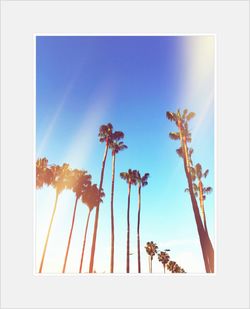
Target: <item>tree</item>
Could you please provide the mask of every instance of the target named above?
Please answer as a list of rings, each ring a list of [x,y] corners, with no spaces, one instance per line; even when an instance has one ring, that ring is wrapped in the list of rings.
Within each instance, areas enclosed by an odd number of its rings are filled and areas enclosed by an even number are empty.
[[[160,253],[158,253],[158,258],[159,262],[161,262],[163,266],[164,272],[165,274],[166,264],[169,262],[170,258],[169,253],[168,255],[167,251],[171,251],[167,249],[168,250],[160,251]]]
[[[36,164],[36,188],[39,189],[46,185],[48,186],[51,185],[53,179],[53,175],[48,165],[48,160],[47,158],[43,158],[41,159],[37,159]]]
[[[84,235],[83,242],[81,257],[79,271],[80,274],[82,271],[83,261],[85,249],[87,233],[88,231],[88,227],[89,223],[90,215],[94,207],[98,207],[96,206],[101,204],[100,203],[104,201],[102,199],[105,195],[102,189],[101,193],[100,194],[100,192],[96,184],[92,185],[88,185],[84,191],[84,192],[81,197],[82,197],[82,202],[87,205],[88,209],[88,214],[85,229]]]
[[[73,170],[70,177],[72,178],[70,179],[72,190],[75,194],[75,202],[72,220],[71,228],[70,230],[68,242],[65,256],[64,261],[63,268],[62,272],[64,273],[66,268],[67,260],[70,247],[72,234],[74,226],[76,211],[79,198],[84,194],[85,194],[86,189],[91,183],[91,175],[87,174],[87,171],[83,170],[79,170],[75,169],[76,170]]]
[[[175,261],[169,261],[167,264],[167,268],[170,272],[175,273],[186,273],[184,269],[179,266]]]
[[[99,188],[99,192],[101,192],[103,188],[102,187],[103,183],[105,166],[108,150],[110,145],[114,140],[118,140],[124,136],[124,134],[123,133],[119,131],[113,132],[113,127],[111,123],[106,124],[108,125],[102,125],[99,129],[99,140],[101,143],[105,143],[105,149],[102,164],[101,174]],[[96,243],[99,215],[99,205],[97,205],[96,208],[95,220],[94,225],[94,231],[92,241],[91,254],[90,258],[89,271],[91,273],[93,272],[94,262]]]
[[[138,210],[137,229],[137,244],[138,262],[138,273],[141,273],[141,266],[140,249],[140,222],[141,204],[141,187],[148,185],[148,183],[149,173],[146,173],[142,176],[141,176],[139,171],[136,171],[136,181],[138,185]]]
[[[120,173],[120,177],[128,183],[128,197],[127,216],[127,242],[126,261],[126,272],[129,273],[130,271],[130,199],[131,189],[131,185],[136,185],[136,170],[133,170],[129,169],[128,172],[122,172]]]
[[[123,133],[118,136],[117,132],[115,132],[112,138],[112,140],[109,146],[112,152],[112,177],[111,196],[111,253],[110,268],[110,272],[113,273],[114,271],[114,241],[115,237],[114,228],[114,193],[115,173],[115,169],[116,155],[121,151],[127,149],[127,147],[122,141],[118,141],[119,139],[124,138],[124,134]]]
[[[204,228],[200,215],[198,206],[193,189],[193,179],[190,170],[192,167],[192,162],[190,159],[191,154],[188,148],[187,143],[191,143],[191,134],[189,130],[188,125],[189,121],[196,115],[192,112],[189,113],[187,109],[185,109],[182,114],[178,109],[177,113],[169,112],[166,113],[166,117],[171,121],[175,122],[179,132],[171,132],[169,135],[171,139],[176,140],[180,140],[181,148],[177,149],[177,153],[183,158],[184,168],[188,183],[188,187],[190,195],[195,219],[198,233],[200,241],[206,272],[214,272],[214,250],[211,241],[207,232]]]
[[[99,193],[100,191],[101,193],[104,176],[105,165],[108,151],[110,143],[112,139],[113,129],[113,127],[111,123],[106,124],[108,125],[103,125],[99,128],[99,132],[98,137],[99,135],[99,140],[101,143],[105,143],[105,149],[102,164],[101,174],[99,188]],[[95,220],[94,225],[94,229],[92,241],[91,254],[90,259],[89,272],[91,273],[93,272],[94,262],[95,251],[97,234],[98,227],[99,213],[99,205],[97,205],[96,208]]]
[[[43,250],[42,257],[39,269],[39,273],[43,272],[42,271],[44,261],[48,243],[49,238],[54,217],[56,211],[59,194],[64,190],[67,189],[71,189],[71,185],[70,176],[71,171],[69,167],[69,164],[64,163],[62,166],[57,165],[51,166],[50,170],[51,170],[52,175],[52,179],[51,184],[54,188],[56,191],[56,196],[53,210],[49,226],[47,233],[45,242]]]
[[[148,242],[147,241],[145,248],[149,258],[149,272],[152,273],[152,263],[153,257],[157,252],[158,248],[157,244],[152,241]]]

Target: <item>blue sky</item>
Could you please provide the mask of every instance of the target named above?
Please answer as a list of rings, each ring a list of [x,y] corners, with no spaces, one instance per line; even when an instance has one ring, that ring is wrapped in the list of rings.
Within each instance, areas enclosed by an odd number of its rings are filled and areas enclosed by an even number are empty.
[[[197,114],[190,124],[193,133],[194,163],[200,162],[210,172],[204,184],[214,187],[214,42],[213,37],[200,36],[192,37],[175,36],[111,37],[65,37],[43,36],[37,37],[36,56],[36,140],[37,158],[46,156],[51,164],[69,163],[72,168],[83,168],[92,175],[93,182],[99,184],[100,170],[104,147],[98,140],[99,125],[111,122],[116,130],[122,130],[125,135],[124,141],[128,148],[117,156],[115,192],[115,272],[125,273],[126,240],[127,184],[119,178],[119,173],[130,168],[150,173],[149,184],[142,191],[141,237],[142,271],[146,273],[148,269],[144,244],[151,240],[155,241],[161,249],[171,248],[171,257],[189,272],[204,272],[199,240],[188,194],[183,192],[187,185],[182,162],[175,151],[179,146],[178,142],[169,139],[168,132],[176,130],[175,124],[166,119],[166,111],[175,111],[179,108],[187,108]],[[73,212],[74,195],[70,192],[64,192],[60,197],[44,264],[44,271],[54,273],[61,271]],[[105,199],[100,209],[100,215],[95,264],[97,272],[108,272],[110,256],[110,202],[111,180],[111,154],[107,159],[104,183]],[[36,258],[39,262],[53,206],[54,192],[53,188],[45,188],[37,191],[36,218],[37,222],[36,237]],[[82,241],[87,211],[86,205],[79,204],[69,257],[67,271],[73,273],[78,271]],[[136,250],[137,190],[132,187],[131,210],[131,253],[131,271],[136,272],[137,261]],[[206,204],[208,227],[213,243],[215,234],[214,205],[214,192],[207,197]],[[90,246],[92,238],[93,212],[89,230],[84,268],[88,268]],[[162,267],[156,258],[153,267],[155,272],[162,273]]]

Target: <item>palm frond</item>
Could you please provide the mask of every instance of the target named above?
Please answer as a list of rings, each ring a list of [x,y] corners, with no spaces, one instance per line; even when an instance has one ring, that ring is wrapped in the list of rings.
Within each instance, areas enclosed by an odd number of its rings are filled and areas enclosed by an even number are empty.
[[[189,121],[193,118],[194,118],[196,114],[194,112],[190,112],[187,116],[186,118],[188,122]]]
[[[212,193],[213,190],[212,187],[203,187],[203,193],[208,194]]]
[[[171,132],[170,131],[169,136],[172,140],[176,140],[180,139],[180,133],[178,132]]]
[[[182,158],[183,158],[183,151],[181,146],[180,148],[176,149],[177,154]]]
[[[171,112],[166,112],[166,116],[168,120],[169,119],[171,121],[175,121],[176,123],[177,119],[177,115],[175,113]]]
[[[206,178],[209,172],[208,168],[204,173],[203,176]]]

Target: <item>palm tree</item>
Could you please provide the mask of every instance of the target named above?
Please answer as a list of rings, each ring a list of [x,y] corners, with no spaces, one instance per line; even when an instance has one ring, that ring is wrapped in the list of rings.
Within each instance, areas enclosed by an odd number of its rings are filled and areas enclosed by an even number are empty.
[[[178,128],[178,132],[172,132],[169,134],[170,138],[176,140],[180,140],[181,148],[177,149],[177,153],[182,156],[184,164],[184,168],[186,175],[188,183],[188,187],[190,194],[192,205],[193,210],[201,246],[206,272],[214,272],[214,250],[211,241],[207,232],[204,228],[200,215],[198,206],[193,189],[193,177],[190,171],[192,167],[192,162],[190,159],[191,155],[189,150],[187,144],[191,142],[191,134],[188,127],[188,123],[196,114],[192,112],[188,113],[188,109],[185,109],[182,115],[179,110],[175,113],[171,112],[167,112],[166,115],[169,120],[175,122]]]
[[[104,142],[106,146],[105,147],[104,155],[102,163],[101,175],[100,179],[99,190],[101,193],[103,183],[105,166],[108,150],[110,145],[114,140],[118,140],[122,138],[124,135],[123,133],[119,131],[113,132],[113,127],[111,123],[106,124],[108,125],[103,125],[99,128],[99,132],[98,137],[99,135],[99,140],[102,144]],[[93,272],[94,262],[95,252],[97,233],[98,228],[99,212],[99,205],[97,205],[96,208],[95,220],[94,225],[94,231],[92,241],[91,254],[90,258],[89,271],[91,273]]]
[[[114,208],[113,204],[114,198],[114,190],[115,172],[115,168],[116,154],[125,149],[127,149],[127,147],[122,141],[118,141],[118,136],[114,137],[113,135],[113,139],[109,146],[112,151],[112,177],[111,196],[111,255],[110,268],[110,272],[113,273],[114,271]],[[122,138],[124,138],[124,134],[121,132],[122,133],[119,137],[119,139]],[[113,133],[117,135],[117,132]]]
[[[147,241],[145,248],[149,258],[149,272],[152,273],[152,263],[153,257],[157,252],[158,248],[157,244],[152,241],[148,242]]]
[[[170,272],[174,273],[175,272],[176,262],[174,261],[169,261],[167,264],[167,268]]]
[[[48,160],[47,158],[43,158],[41,159],[37,159],[36,164],[36,188],[38,189],[42,188],[45,183],[47,186],[51,185],[53,179],[53,175],[48,165]]]
[[[164,272],[165,274],[166,264],[169,262],[170,258],[169,253],[168,255],[167,251],[171,251],[167,249],[164,251],[160,251],[162,252],[158,253],[158,258],[159,262],[161,262],[163,266]]]
[[[127,217],[127,243],[126,262],[126,272],[129,273],[130,271],[130,199],[131,189],[131,185],[136,185],[136,171],[134,170],[129,169],[128,172],[122,172],[120,173],[120,177],[128,183],[128,198]]]
[[[175,261],[169,261],[167,264],[167,268],[170,272],[175,273],[186,273],[184,269],[179,266]]]
[[[148,183],[149,173],[146,173],[142,176],[141,176],[139,171],[136,171],[136,179],[138,186],[138,210],[137,229],[137,243],[138,261],[138,273],[141,273],[141,268],[140,249],[140,222],[141,204],[141,187],[143,187],[147,185]]]
[[[105,195],[102,189],[101,194],[100,192],[96,184],[92,185],[88,185],[84,191],[84,192],[82,195],[82,202],[87,205],[88,209],[88,214],[86,224],[83,241],[83,245],[82,249],[80,265],[79,272],[80,273],[82,272],[82,268],[84,255],[86,240],[89,222],[91,211],[92,211],[94,207],[96,207],[103,201],[102,199]]]
[[[77,170],[77,169],[72,171],[71,176],[71,182],[72,190],[75,194],[76,197],[75,202],[73,214],[71,227],[66,251],[62,272],[64,273],[66,268],[67,261],[69,250],[70,247],[72,234],[74,226],[77,204],[80,197],[84,194],[86,189],[91,183],[91,175],[87,174],[87,171],[83,170]]]
[[[50,171],[51,169],[52,176],[52,181],[51,183],[54,188],[56,191],[56,196],[53,210],[46,238],[43,250],[42,257],[39,269],[39,273],[43,272],[42,271],[45,256],[48,242],[54,217],[56,210],[58,198],[60,193],[65,189],[69,189],[71,188],[70,181],[70,176],[71,170],[70,172],[69,164],[64,163],[62,166],[57,165],[51,166]]]
[[[112,136],[113,132],[113,127],[111,123],[106,124],[108,125],[103,125],[99,128],[99,132],[98,137],[99,135],[99,140],[101,143],[105,143],[105,148],[104,155],[102,163],[101,175],[100,179],[99,190],[101,193],[104,176],[105,165],[108,151]],[[98,227],[99,213],[99,205],[96,205],[96,212],[95,216],[94,229],[92,241],[91,254],[90,259],[89,272],[91,273],[93,272],[94,262],[95,251],[97,234]]]

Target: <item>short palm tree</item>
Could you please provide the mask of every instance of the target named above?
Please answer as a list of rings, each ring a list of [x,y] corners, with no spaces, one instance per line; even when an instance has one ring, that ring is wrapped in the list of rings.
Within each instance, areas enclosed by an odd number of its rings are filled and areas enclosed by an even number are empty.
[[[167,268],[170,272],[174,273],[175,272],[176,262],[174,261],[169,261],[167,264]]]
[[[43,265],[47,248],[49,238],[54,217],[56,211],[59,194],[64,190],[67,189],[71,189],[70,175],[71,171],[69,167],[69,164],[64,163],[62,166],[57,165],[51,166],[50,170],[51,170],[53,177],[52,175],[52,180],[51,185],[55,188],[56,192],[56,196],[53,210],[49,226],[47,233],[45,242],[43,250],[42,257],[39,269],[39,273],[41,273],[43,268]]]
[[[110,272],[113,273],[114,271],[114,239],[115,235],[114,230],[114,191],[115,173],[115,169],[116,155],[121,151],[127,149],[127,147],[122,141],[118,141],[118,135],[115,139],[114,136],[109,146],[112,152],[112,176],[111,195],[111,253],[110,268]],[[120,134],[119,139],[124,138],[124,134],[121,132],[123,134]],[[117,131],[115,133],[117,136]]]
[[[167,268],[170,272],[175,273],[186,273],[184,269],[179,266],[175,261],[169,261],[167,264]]]
[[[128,172],[122,172],[120,173],[120,177],[127,182],[128,186],[128,197],[127,216],[127,242],[126,261],[126,272],[129,273],[130,271],[130,199],[131,189],[131,185],[136,185],[136,170],[133,170],[129,169]]]
[[[86,189],[91,183],[91,175],[88,174],[87,171],[83,170],[77,170],[77,169],[72,171],[71,176],[71,182],[72,190],[75,194],[75,202],[73,214],[71,227],[66,251],[62,272],[64,273],[66,268],[67,260],[70,247],[72,234],[74,226],[75,219],[77,206],[79,198],[84,194],[85,194]]]
[[[139,171],[136,171],[136,179],[138,187],[138,209],[137,228],[137,244],[138,262],[138,273],[141,273],[141,266],[140,249],[140,223],[141,205],[141,187],[148,185],[148,183],[149,173],[146,173],[142,176],[141,176]]]
[[[101,194],[100,192],[96,184],[92,185],[88,185],[81,196],[82,198],[82,202],[87,205],[88,209],[88,214],[85,229],[84,235],[83,242],[81,257],[79,271],[80,274],[82,271],[83,261],[85,249],[86,240],[89,222],[91,211],[92,211],[94,207],[96,207],[103,201],[102,199],[105,195],[102,189]]]
[[[195,219],[198,233],[200,241],[206,272],[214,272],[214,250],[210,239],[207,231],[204,229],[198,206],[193,189],[193,180],[191,171],[192,167],[192,162],[190,159],[191,155],[189,150],[187,144],[191,142],[191,134],[188,126],[189,122],[196,114],[192,112],[189,113],[187,109],[185,109],[182,114],[178,109],[177,113],[169,112],[166,113],[166,117],[171,121],[175,122],[179,132],[171,132],[169,135],[171,139],[176,140],[180,140],[181,148],[177,149],[177,153],[182,156],[184,164],[184,168],[188,183],[188,187],[190,195]]]
[[[166,266],[170,259],[170,257],[168,253],[167,252],[167,251],[171,251],[167,249],[164,251],[160,251],[160,253],[158,253],[158,258],[159,262],[161,262],[163,266],[164,272],[165,273]]]
[[[149,272],[152,273],[152,261],[155,254],[157,254],[158,247],[157,244],[152,241],[148,242],[147,241],[145,248],[148,255],[149,261]]]

